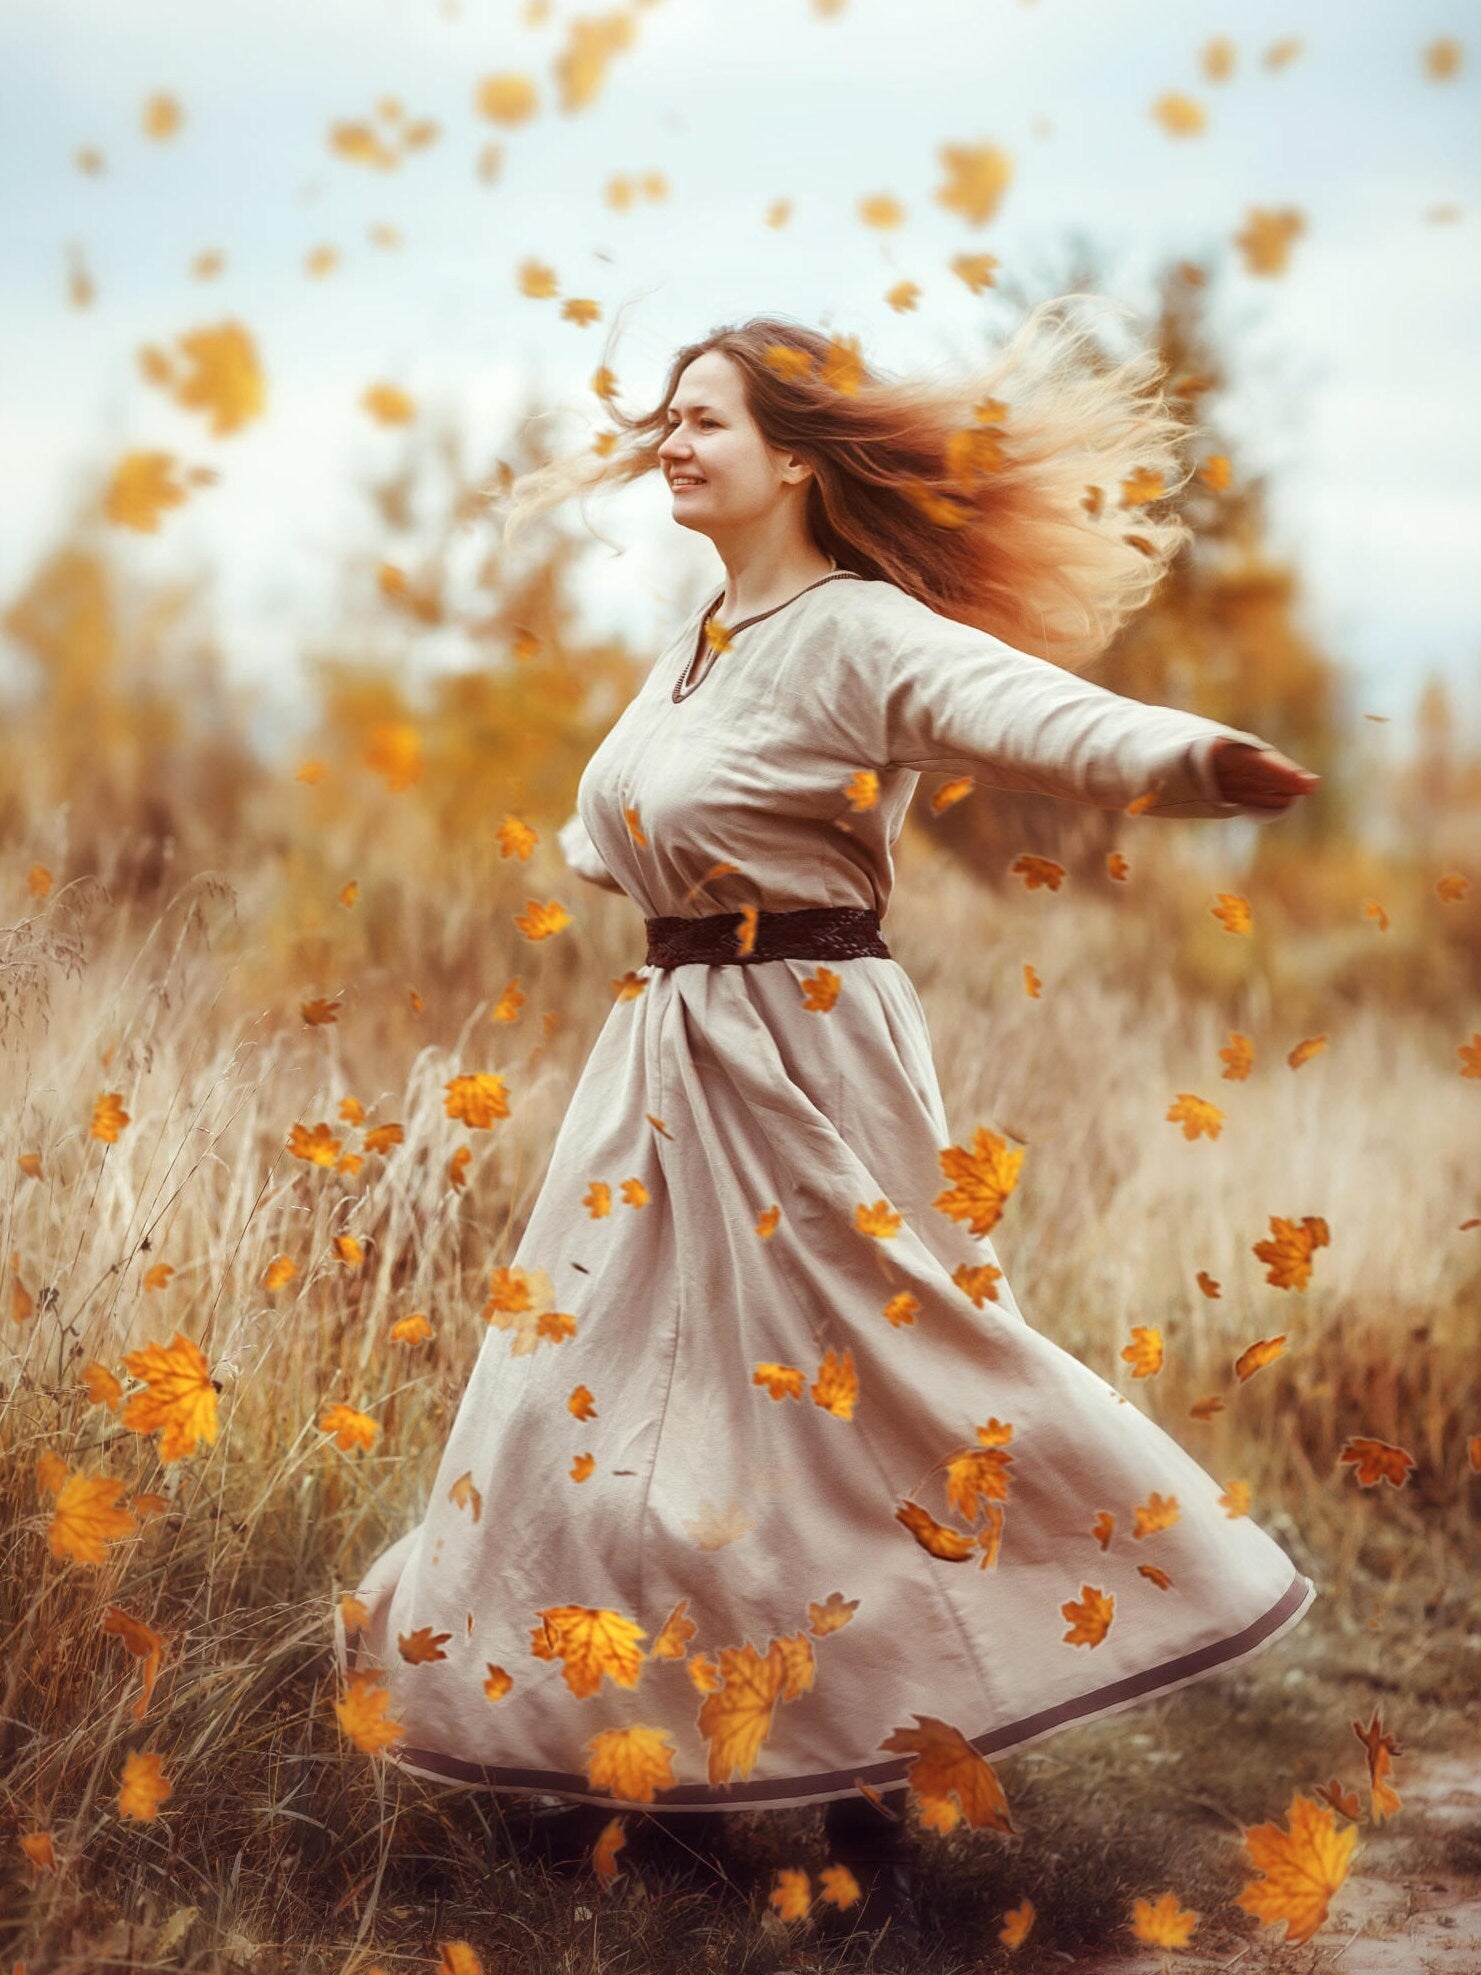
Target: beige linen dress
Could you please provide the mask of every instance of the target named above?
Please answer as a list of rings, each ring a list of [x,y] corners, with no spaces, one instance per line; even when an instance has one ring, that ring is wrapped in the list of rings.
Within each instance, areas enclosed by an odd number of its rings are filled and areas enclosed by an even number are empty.
[[[484,1335],[419,1523],[373,1562],[356,1588],[365,1623],[335,1613],[339,1666],[382,1671],[403,1737],[390,1758],[437,1781],[658,1808],[793,1806],[901,1783],[912,1758],[880,1744],[924,1715],[949,1723],[988,1757],[1216,1672],[1270,1644],[1303,1616],[1318,1588],[1165,1430],[1027,1320],[997,1268],[993,1242],[935,1204],[951,1184],[937,1154],[952,1143],[919,995],[897,960],[868,956],[826,963],[842,984],[831,1008],[809,1007],[814,960],[641,969],[642,993],[614,1001],[574,1092],[512,1264],[549,1290]],[[743,630],[683,700],[672,699],[713,599],[694,611],[590,759],[559,843],[579,875],[626,894],[644,916],[889,904],[893,846],[922,769],[1119,809],[1157,785],[1157,817],[1272,816],[1218,799],[1207,752],[1219,736],[1270,746],[1258,734],[1120,696],[933,611],[886,581],[827,579]],[[592,1784],[593,1737],[635,1727],[664,1731],[674,1779],[649,1796]],[[975,1448],[999,1481],[965,1511],[948,1501],[941,1462]],[[931,1555],[895,1513],[907,1501],[964,1536],[962,1561]],[[895,1233],[865,1232],[858,1216],[882,1202],[899,1220]],[[737,1754],[725,1734],[749,1709],[758,1736]],[[850,804],[862,769],[879,776],[873,807]],[[440,1640],[441,1657],[413,1661],[415,1634]],[[593,1182],[610,1187],[610,1212],[592,1213]],[[581,1385],[595,1408],[582,1419],[567,1404]],[[998,1517],[996,1550],[971,1538]],[[552,1307],[575,1326],[537,1324]]]

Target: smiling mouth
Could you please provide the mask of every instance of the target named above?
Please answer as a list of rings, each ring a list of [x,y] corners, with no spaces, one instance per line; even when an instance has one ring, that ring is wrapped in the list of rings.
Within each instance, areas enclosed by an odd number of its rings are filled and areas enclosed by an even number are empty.
[[[683,491],[694,486],[705,484],[702,479],[684,477],[671,480],[670,484],[673,491]]]

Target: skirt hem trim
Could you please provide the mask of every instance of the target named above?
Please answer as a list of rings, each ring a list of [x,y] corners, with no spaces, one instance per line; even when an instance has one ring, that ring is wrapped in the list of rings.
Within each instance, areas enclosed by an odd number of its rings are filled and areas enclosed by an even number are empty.
[[[394,1747],[385,1751],[388,1761],[423,1780],[460,1787],[558,1797],[622,1810],[737,1810],[799,1807],[854,1794],[860,1781],[884,1790],[904,1782],[913,1757],[800,1776],[724,1784],[681,1784],[646,1803],[592,1790],[587,1778],[576,1773],[482,1764],[438,1751]],[[1218,1672],[1274,1643],[1301,1619],[1317,1595],[1317,1585],[1298,1570],[1277,1602],[1237,1633],[969,1739],[971,1747],[985,1758],[1015,1750],[1071,1724],[1100,1718]],[[337,1599],[333,1608],[336,1655],[343,1671],[354,1670],[356,1654]]]

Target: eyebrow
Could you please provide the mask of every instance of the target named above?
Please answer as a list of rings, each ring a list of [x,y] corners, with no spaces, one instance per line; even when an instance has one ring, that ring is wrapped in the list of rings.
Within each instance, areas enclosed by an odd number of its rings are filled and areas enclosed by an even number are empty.
[[[709,411],[715,409],[705,404],[700,403],[681,408],[696,411]],[[671,414],[675,408],[671,405],[669,409]]]

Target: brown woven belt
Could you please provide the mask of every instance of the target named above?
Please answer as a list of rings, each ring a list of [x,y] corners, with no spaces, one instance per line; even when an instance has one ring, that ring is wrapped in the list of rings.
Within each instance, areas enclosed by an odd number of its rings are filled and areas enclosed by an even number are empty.
[[[871,908],[814,907],[782,912],[758,912],[755,941],[749,953],[736,950],[743,916],[738,911],[694,917],[666,916],[645,918],[648,941],[646,964],[664,969],[687,964],[753,964],[784,958],[829,960],[868,956],[892,958],[880,932],[878,914]]]

